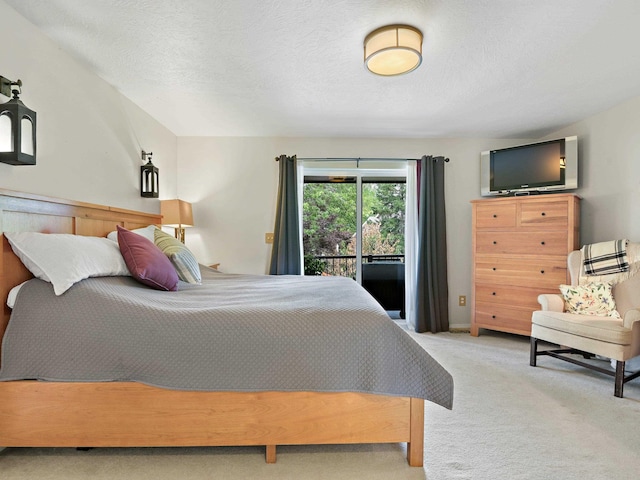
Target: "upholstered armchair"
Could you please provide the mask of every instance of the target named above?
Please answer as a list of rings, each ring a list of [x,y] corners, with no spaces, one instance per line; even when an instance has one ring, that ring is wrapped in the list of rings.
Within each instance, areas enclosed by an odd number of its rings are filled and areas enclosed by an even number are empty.
[[[532,319],[530,365],[535,367],[538,356],[547,355],[595,370],[614,377],[614,395],[622,398],[624,384],[640,375],[639,371],[625,375],[625,362],[640,354],[640,274],[636,274],[614,285],[612,292],[616,309],[620,317],[587,315],[565,312],[565,301],[563,295],[539,295],[538,300],[541,305],[541,310],[533,312]],[[580,251],[572,251],[568,257],[568,267],[571,275],[572,285],[578,285],[583,271]],[[583,361],[581,356],[587,359],[596,355],[606,357],[615,361],[615,371]],[[538,351],[540,339],[562,347]]]

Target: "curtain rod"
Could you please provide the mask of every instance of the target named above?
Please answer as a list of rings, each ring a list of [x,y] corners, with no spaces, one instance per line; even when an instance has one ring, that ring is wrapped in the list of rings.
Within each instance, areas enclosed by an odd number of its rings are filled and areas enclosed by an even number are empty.
[[[368,158],[354,157],[332,158],[301,158],[296,158],[303,161],[307,160],[318,161],[383,161],[409,161],[411,160],[416,161],[421,159],[399,158]],[[444,162],[449,162],[449,158],[444,158]],[[280,157],[275,157],[275,161],[279,161]]]

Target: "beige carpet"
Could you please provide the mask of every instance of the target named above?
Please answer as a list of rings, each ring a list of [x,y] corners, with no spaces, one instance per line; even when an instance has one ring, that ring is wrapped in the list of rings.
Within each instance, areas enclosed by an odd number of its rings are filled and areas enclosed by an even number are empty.
[[[528,338],[487,332],[475,339],[465,334],[412,335],[453,374],[455,385],[454,411],[427,403],[425,419],[425,469],[407,467],[403,445],[377,445],[278,447],[278,463],[273,465],[264,464],[264,448],[96,449],[86,452],[69,449],[6,449],[0,453],[0,480],[91,479],[268,479],[417,479],[440,480],[464,479],[481,480],[488,479],[636,480],[640,474],[640,378],[625,385],[625,399],[614,398],[611,378],[550,358],[541,358],[536,369],[528,366]]]

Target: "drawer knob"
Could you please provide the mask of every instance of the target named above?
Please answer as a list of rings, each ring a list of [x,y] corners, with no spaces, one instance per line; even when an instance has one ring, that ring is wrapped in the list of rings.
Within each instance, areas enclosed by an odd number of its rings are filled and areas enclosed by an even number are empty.
[[[496,294],[496,292],[492,292],[492,295],[495,296]]]
[[[497,241],[493,241],[493,244],[496,245],[497,243]]]
[[[496,267],[493,267],[492,270],[495,271],[496,271]]]
[[[546,272],[543,270],[541,270],[540,273],[543,274]]]
[[[494,315],[492,315],[492,319],[495,319],[497,317]]]
[[[542,211],[541,216],[545,216],[546,214],[547,213],[543,212]]]
[[[543,241],[541,241],[541,245],[545,245],[545,242]]]
[[[495,214],[493,214],[493,218],[497,218],[497,215]]]

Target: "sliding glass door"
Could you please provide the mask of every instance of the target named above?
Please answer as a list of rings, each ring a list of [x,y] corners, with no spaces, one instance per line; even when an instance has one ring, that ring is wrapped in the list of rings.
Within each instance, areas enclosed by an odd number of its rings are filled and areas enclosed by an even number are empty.
[[[406,167],[387,169],[365,168],[304,168],[303,207],[303,240],[305,275],[338,275],[352,278],[363,285],[381,304],[386,310],[400,312],[404,317],[404,240],[406,193]]]

